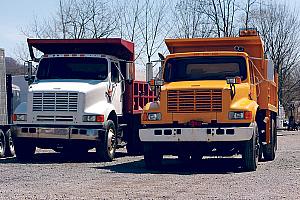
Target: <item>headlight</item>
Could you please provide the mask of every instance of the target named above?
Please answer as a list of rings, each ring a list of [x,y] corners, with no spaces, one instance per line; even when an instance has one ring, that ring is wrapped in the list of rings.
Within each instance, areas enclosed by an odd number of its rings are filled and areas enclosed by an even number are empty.
[[[161,120],[161,113],[148,113],[148,120],[150,121],[154,121]]]
[[[231,111],[233,112],[229,112],[229,119],[232,120],[251,120],[252,118],[252,112],[250,111]]]
[[[13,117],[13,121],[27,121],[27,115],[25,114],[14,114]]]
[[[83,122],[104,122],[104,115],[84,115],[83,118]]]

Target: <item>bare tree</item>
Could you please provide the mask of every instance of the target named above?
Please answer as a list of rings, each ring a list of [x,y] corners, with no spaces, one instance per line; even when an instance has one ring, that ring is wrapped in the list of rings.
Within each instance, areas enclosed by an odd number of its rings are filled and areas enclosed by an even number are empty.
[[[168,14],[167,11],[170,10],[166,8],[168,8],[168,4],[166,0],[162,0],[158,2],[154,0],[145,0],[145,5],[146,5],[143,11],[142,17],[138,22],[139,29],[141,30],[141,34],[145,45],[145,54],[147,62],[150,62],[153,55],[157,53],[161,48],[164,42],[164,38],[169,34],[170,29],[166,30],[167,26],[167,22],[166,18]]]
[[[247,2],[243,2],[244,8],[243,6],[241,6],[242,10],[244,13],[244,26],[247,30],[249,28],[250,20],[251,22],[251,17],[253,9],[253,6],[254,8],[257,2],[257,0],[247,0],[245,1]],[[244,3],[246,4],[245,6]]]
[[[300,58],[299,57],[299,46],[300,42],[299,33],[300,30],[299,17],[296,11],[288,8],[286,4],[281,4],[271,1],[262,3],[260,3],[260,8],[256,15],[255,21],[262,36],[265,42],[266,52],[274,62],[276,69],[279,73],[279,99],[286,109],[291,100],[291,97],[295,97],[294,93],[298,86],[300,82],[300,76],[297,76]]]
[[[227,37],[234,36],[235,31],[234,29],[236,12],[237,10],[235,2],[235,0],[209,0],[207,5],[202,9],[206,10],[207,15],[210,19],[214,25],[215,33],[217,37]]]
[[[175,4],[175,9],[173,12],[174,17],[174,21],[173,24],[177,29],[174,33],[175,37],[186,38],[204,37],[208,37],[211,35],[212,31],[212,25],[209,20],[209,18],[205,13],[203,9],[206,3],[202,0],[181,0]]]
[[[58,9],[57,14],[50,18],[41,22],[35,18],[33,24],[22,32],[29,37],[46,38],[72,38],[76,39],[81,38],[97,38],[106,37],[112,34],[116,27],[116,19],[108,2],[104,0],[60,0]]]
[[[115,5],[118,22],[116,35],[122,38],[135,43],[135,48],[136,52],[135,59],[139,60],[141,56],[144,52],[145,47],[145,43],[139,26],[139,20],[141,20],[144,8],[146,7],[146,4],[144,0],[137,0],[129,1],[117,0]]]

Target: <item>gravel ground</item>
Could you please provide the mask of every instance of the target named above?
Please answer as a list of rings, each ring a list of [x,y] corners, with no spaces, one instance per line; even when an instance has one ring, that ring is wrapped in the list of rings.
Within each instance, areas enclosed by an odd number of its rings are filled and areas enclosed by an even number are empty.
[[[206,158],[201,162],[192,166],[180,164],[174,157],[167,157],[162,168],[158,171],[149,171],[145,169],[142,156],[127,157],[124,150],[119,150],[116,161],[109,163],[101,163],[95,162],[95,156],[92,152],[84,159],[73,161],[63,158],[60,154],[49,151],[39,150],[32,163],[24,164],[18,163],[14,158],[0,159],[0,199],[277,199],[300,199],[300,132],[287,132],[281,131],[278,138],[279,147],[276,159],[271,162],[260,162],[256,172],[243,172],[240,166],[240,158]]]

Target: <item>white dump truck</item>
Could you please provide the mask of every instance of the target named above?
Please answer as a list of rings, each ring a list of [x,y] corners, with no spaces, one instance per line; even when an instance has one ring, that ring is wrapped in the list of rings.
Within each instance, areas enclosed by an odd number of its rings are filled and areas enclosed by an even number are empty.
[[[95,147],[98,158],[104,161],[110,161],[114,159],[116,148],[120,146],[126,145],[127,151],[132,154],[138,153],[143,149],[138,136],[142,108],[145,104],[154,100],[155,94],[149,90],[147,82],[135,81],[134,50],[134,44],[118,38],[107,38],[103,39],[28,39],[29,52],[32,60],[27,63],[29,87],[27,101],[18,106],[14,114],[14,125],[13,132],[16,155],[18,159],[27,161],[32,158],[37,147],[67,153],[75,156],[86,152]],[[44,54],[39,58],[35,57],[34,48]],[[39,64],[35,70],[32,66],[32,61]]]
[[[5,57],[4,49],[0,49],[0,157],[11,156],[15,155],[14,151],[14,147],[11,135],[12,112],[13,108],[13,96],[15,95],[15,99],[17,102],[18,90],[16,86],[15,85],[14,91],[12,87],[11,76],[6,74]]]

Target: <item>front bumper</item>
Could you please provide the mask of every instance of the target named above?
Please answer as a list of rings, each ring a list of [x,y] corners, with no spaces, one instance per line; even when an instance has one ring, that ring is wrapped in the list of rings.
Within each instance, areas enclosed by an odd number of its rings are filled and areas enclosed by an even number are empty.
[[[97,140],[101,134],[102,134],[106,131],[101,127],[65,127],[45,126],[41,127],[32,125],[33,126],[16,126],[12,127],[13,138],[14,137],[20,138],[45,139],[53,139],[74,140]]]
[[[248,127],[243,127],[209,128],[155,128],[139,129],[139,135],[141,142],[223,142],[227,142],[246,141],[252,138],[255,129],[251,126]]]

